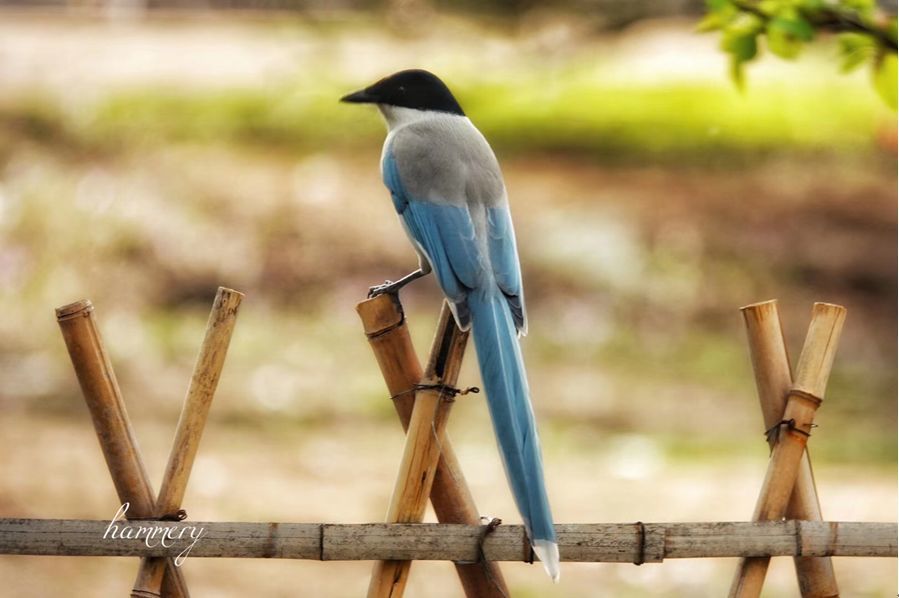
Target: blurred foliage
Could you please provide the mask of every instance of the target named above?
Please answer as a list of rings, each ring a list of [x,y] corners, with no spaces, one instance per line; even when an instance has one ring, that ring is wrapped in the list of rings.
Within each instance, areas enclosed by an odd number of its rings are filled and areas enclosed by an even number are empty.
[[[837,32],[839,37],[839,54],[842,71],[848,72],[867,64],[871,71],[871,79],[875,89],[882,99],[895,110],[897,106],[897,20],[895,15],[888,16],[879,10],[874,0],[839,0],[833,3],[822,0],[707,0],[708,13],[698,26],[699,31],[721,31],[721,49],[730,56],[731,74],[737,85],[742,87],[744,83],[744,65],[759,56],[759,44],[762,39],[771,53],[786,59],[796,59],[805,44],[810,43],[822,32]]]
[[[498,81],[463,81],[457,88],[463,105],[494,146],[506,155],[549,152],[598,157],[621,163],[640,163],[649,160],[675,163],[738,162],[785,152],[846,155],[871,151],[888,114],[874,101],[849,86],[835,87],[809,79],[799,91],[780,85],[763,86],[756,94],[744,96],[712,83],[669,82],[648,86],[607,82],[587,66],[554,75],[553,84],[546,86],[547,74],[539,72]],[[315,151],[321,147],[354,148],[374,144],[383,134],[383,126],[365,110],[351,110],[335,101],[346,90],[358,86],[358,82],[325,81],[315,95],[304,94],[305,82],[262,89],[233,89],[197,92],[172,89],[140,89],[116,93],[75,114],[65,112],[50,99],[27,96],[0,106],[0,126],[35,139],[84,151],[115,152],[136,145],[160,145],[173,142],[232,143],[294,151]]]

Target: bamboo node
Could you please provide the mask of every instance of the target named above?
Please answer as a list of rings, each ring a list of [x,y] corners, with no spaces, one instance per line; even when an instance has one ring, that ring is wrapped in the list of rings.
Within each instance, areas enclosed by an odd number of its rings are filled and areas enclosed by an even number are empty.
[[[634,565],[639,566],[645,563],[646,545],[646,531],[645,524],[639,520],[635,525],[638,526],[639,539],[637,556],[633,563]]]
[[[790,397],[793,397],[804,400],[812,404],[816,408],[820,406],[823,401],[823,398],[811,393],[804,390],[797,388],[795,388],[790,390]]]

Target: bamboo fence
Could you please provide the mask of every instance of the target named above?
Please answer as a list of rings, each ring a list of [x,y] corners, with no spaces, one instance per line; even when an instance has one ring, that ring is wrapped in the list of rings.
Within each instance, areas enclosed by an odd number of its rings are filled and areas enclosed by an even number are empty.
[[[226,355],[243,294],[220,287],[211,311],[158,496],[152,490],[116,378],[98,330],[91,302],[83,300],[57,309],[57,318],[118,496],[128,507],[125,521],[0,519],[0,554],[141,557],[141,564],[131,592],[132,598],[186,598],[189,594],[177,557],[244,558],[375,561],[368,591],[369,598],[402,597],[414,560],[445,560],[454,562],[465,596],[495,598],[511,595],[497,563],[501,561],[530,561],[533,557],[523,526],[483,524],[445,427],[456,395],[467,393],[455,387],[469,335],[457,328],[445,304],[425,367],[418,362],[398,297],[386,294],[361,302],[356,308],[407,439],[384,523],[350,524],[304,523],[185,522],[181,504]],[[760,596],[770,556],[793,556],[801,596],[820,598],[840,595],[830,557],[897,557],[897,523],[823,521],[807,445],[814,426],[814,414],[822,402],[845,316],[844,307],[816,302],[795,377],[787,353],[776,302],[768,301],[743,308],[757,390],[770,451],[769,465],[751,522],[564,524],[556,525],[561,559],[566,562],[661,563],[666,559],[740,557],[729,596],[743,598]],[[167,546],[146,542],[146,536],[162,529],[179,538]],[[429,499],[440,523],[422,523]],[[119,533],[114,542],[106,537],[113,525]]]
[[[768,522],[702,522],[680,523],[560,524],[556,526],[562,562],[659,563],[666,559],[756,556],[785,556],[896,557],[896,523],[788,521]],[[163,522],[176,531],[190,527],[203,528],[203,533],[188,555],[192,557],[275,558],[332,561],[385,560],[444,560],[460,563],[476,563],[483,557],[487,561],[525,561],[529,548],[522,525],[501,525],[482,541],[483,526],[433,523],[403,524],[239,523],[234,522]],[[175,557],[192,542],[186,536],[169,547],[147,547],[143,538],[110,540],[103,537],[110,521],[31,519],[0,519],[0,554],[86,556]],[[158,522],[132,521],[121,525],[136,530]]]
[[[428,376],[423,372],[416,356],[402,308],[396,295],[384,294],[360,303],[356,308],[404,430],[408,430],[413,411],[414,402],[418,399],[414,391],[420,382],[434,376],[438,369],[438,362],[448,360],[449,355],[456,355],[451,371],[446,364],[439,366],[446,383],[455,382],[464,347],[458,348],[462,337],[457,331],[445,304],[442,310],[433,347],[429,359]],[[478,525],[480,516],[449,437],[444,429],[440,452],[430,489],[430,499],[439,522]],[[498,566],[491,561],[484,559],[472,562],[456,562],[455,567],[466,595],[490,598],[506,596],[510,594]],[[442,340],[450,336],[448,342],[456,347],[455,351],[443,350]],[[401,565],[402,586],[408,577],[409,565]],[[372,579],[382,574],[384,565],[380,565]]]
[[[768,301],[742,307],[750,348],[750,352],[763,418],[765,430],[777,430],[784,413],[787,398],[793,385],[792,370],[783,336],[783,332],[776,301]],[[838,596],[839,592],[830,557],[816,558],[805,556],[796,556],[795,565],[801,596],[808,598],[820,598]],[[806,450],[800,458],[798,475],[786,511],[786,516],[791,519],[822,521],[822,515],[809,456]],[[768,557],[755,557],[741,560],[731,593],[749,595],[761,591],[769,561]],[[773,433],[767,436],[772,452],[777,438]]]

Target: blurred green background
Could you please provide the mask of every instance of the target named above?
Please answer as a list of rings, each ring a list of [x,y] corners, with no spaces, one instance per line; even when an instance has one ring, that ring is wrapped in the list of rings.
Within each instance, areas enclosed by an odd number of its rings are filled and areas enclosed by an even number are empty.
[[[219,284],[247,293],[184,505],[193,520],[364,522],[383,519],[404,441],[353,307],[372,284],[407,273],[417,263],[380,181],[377,162],[385,130],[375,110],[337,104],[337,97],[401,68],[424,67],[441,75],[494,146],[503,167],[516,222],[531,322],[523,345],[543,441],[551,497],[558,522],[747,520],[764,474],[767,455],[739,306],[778,297],[792,357],[797,358],[813,300],[840,303],[850,312],[812,448],[825,519],[888,521],[896,516],[896,118],[875,95],[864,74],[838,75],[833,40],[822,39],[796,63],[767,58],[751,66],[745,92],[733,88],[715,38],[693,33],[701,2],[462,3],[397,2],[180,6],[121,2],[44,7],[0,5],[0,348],[0,516],[110,518],[119,506],[53,316],[53,308],[81,298],[91,298],[152,478],[158,484],[211,301]],[[721,596],[728,586],[735,561],[721,558],[650,565],[568,564],[557,587],[536,567],[512,563],[502,566],[517,596]],[[355,596],[366,589],[370,564],[188,559],[186,574],[195,596]],[[126,559],[1,557],[0,576],[10,596],[105,596],[127,592],[138,563]],[[482,513],[517,523],[481,398],[458,401],[449,428]],[[898,582],[893,559],[837,559],[837,570],[845,596],[891,596]],[[421,353],[427,349],[441,301],[434,281],[428,278],[403,291],[411,329]],[[456,596],[462,593],[448,563],[415,563],[408,596]],[[766,596],[796,595],[791,561],[775,558]],[[468,359],[460,384],[478,384],[476,366]]]

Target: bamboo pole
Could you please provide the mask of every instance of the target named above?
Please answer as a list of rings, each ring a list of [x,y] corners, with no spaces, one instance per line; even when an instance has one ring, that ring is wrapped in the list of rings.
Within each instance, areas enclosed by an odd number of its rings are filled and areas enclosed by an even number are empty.
[[[357,309],[365,332],[380,368],[404,431],[408,429],[414,401],[414,387],[423,377],[422,369],[415,352],[400,303],[395,295],[383,294],[358,304]],[[479,513],[448,435],[445,431],[441,453],[429,498],[439,522],[477,525],[480,521]],[[475,558],[473,562],[454,562],[466,596],[471,597],[497,598],[510,595],[499,567],[495,562]]]
[[[155,503],[151,486],[114,372],[93,315],[93,307],[90,301],[83,300],[56,309],[56,316],[96,431],[103,453],[120,501],[131,505],[127,513],[130,518],[150,518],[154,516]],[[163,587],[166,596],[185,598],[189,596],[184,578],[171,559],[167,559]]]
[[[219,286],[207,323],[204,339],[199,352],[177,427],[161,487],[155,503],[155,516],[160,517],[179,511],[186,489],[201,437],[221,373],[236,321],[237,313],[244,294]],[[131,593],[132,598],[154,598],[160,596],[166,560],[156,558],[144,558],[142,562]]]
[[[770,429],[779,422],[784,411],[787,396],[792,385],[792,375],[776,301],[772,300],[751,305],[741,308],[747,330],[751,357],[765,428]],[[795,557],[794,562],[801,594],[805,598],[834,598],[839,593],[831,558]],[[807,448],[801,458],[797,480],[786,513],[788,519],[819,521],[823,520]],[[766,557],[741,558],[738,570],[739,584],[747,592],[760,592],[764,581],[770,559]],[[773,450],[774,436],[768,439]]]
[[[445,437],[445,428],[453,398],[445,388],[455,386],[469,334],[459,330],[446,303],[443,304],[429,359],[420,384],[430,387],[416,390],[403,455],[386,518],[387,523],[417,523],[423,519]],[[368,592],[369,598],[398,598],[403,595],[411,565],[409,560],[381,560],[374,564]]]
[[[808,438],[812,430],[815,413],[822,401],[837,348],[846,312],[845,308],[834,304],[814,303],[812,318],[797,368],[795,380],[787,397],[785,410],[781,422],[792,422],[777,428],[775,441],[766,475],[753,516],[753,521],[769,521],[782,519],[785,515],[800,469]],[[754,575],[753,580],[760,578],[756,584],[751,587],[745,583],[744,568],[740,567],[736,571],[729,594],[731,598],[759,597],[764,579],[764,570]]]
[[[369,524],[119,521],[118,534],[126,533],[133,538],[104,539],[110,521],[29,519],[0,519],[0,554],[59,556],[175,557],[191,545],[190,531],[203,530],[186,558],[270,558],[322,561],[353,561],[383,559],[464,561],[479,558],[483,526],[455,524]],[[896,558],[898,525],[894,522],[818,522],[789,520],[764,522],[644,523],[642,535],[633,523],[596,523],[560,524],[556,527],[562,561],[572,562],[632,563],[636,554],[643,553],[647,563],[660,563],[667,559],[696,558],[729,558],[741,556],[822,556]],[[528,541],[522,525],[502,525],[483,541],[483,556],[490,561],[522,561]],[[174,544],[147,546],[144,537],[133,537],[139,528],[157,525],[172,527]]]

